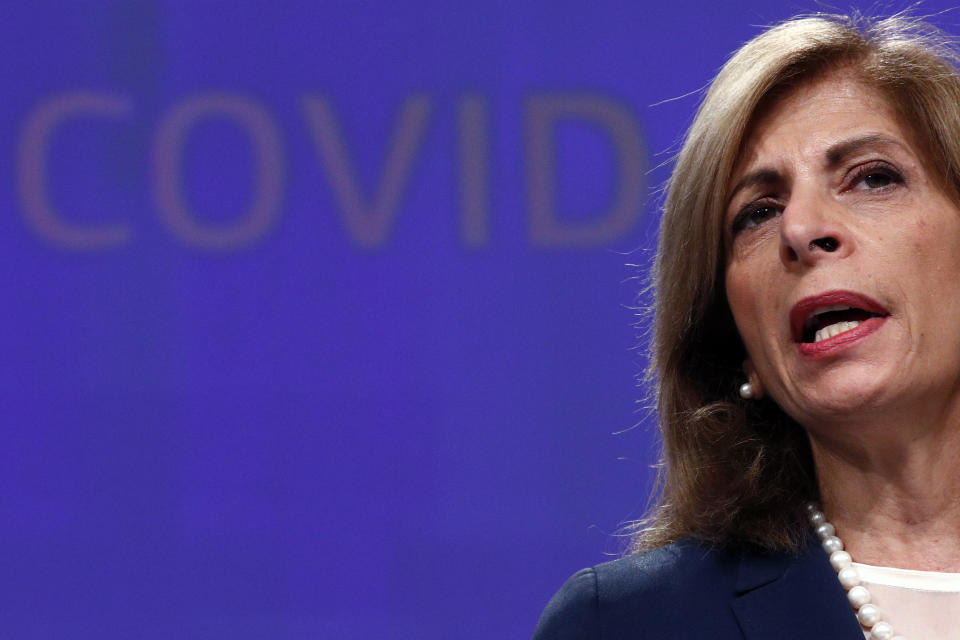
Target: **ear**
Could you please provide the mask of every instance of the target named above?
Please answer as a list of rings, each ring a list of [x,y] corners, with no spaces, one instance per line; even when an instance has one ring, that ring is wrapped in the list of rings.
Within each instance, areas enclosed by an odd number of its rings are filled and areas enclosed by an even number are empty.
[[[753,390],[752,398],[759,401],[764,395],[764,388],[751,359],[748,357],[743,363],[742,368]]]

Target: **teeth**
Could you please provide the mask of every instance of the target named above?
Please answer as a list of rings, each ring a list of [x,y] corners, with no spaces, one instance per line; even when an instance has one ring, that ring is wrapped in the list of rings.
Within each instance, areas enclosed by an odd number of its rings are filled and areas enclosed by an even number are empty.
[[[862,323],[859,321],[845,321],[832,324],[817,330],[814,337],[814,343],[831,338],[839,334],[850,330],[858,326]]]

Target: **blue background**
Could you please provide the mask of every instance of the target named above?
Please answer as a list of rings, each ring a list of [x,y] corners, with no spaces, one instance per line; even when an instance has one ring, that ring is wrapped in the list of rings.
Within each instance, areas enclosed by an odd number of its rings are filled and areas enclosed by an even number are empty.
[[[639,294],[655,242],[658,191],[699,96],[726,56],[764,24],[819,7],[803,4],[669,2],[203,2],[7,2],[1,28],[0,247],[4,260],[0,346],[0,550],[0,638],[325,638],[526,638],[547,600],[571,572],[622,551],[617,529],[647,506],[657,448],[653,420],[635,379],[645,366]],[[935,21],[957,33],[953,13]]]

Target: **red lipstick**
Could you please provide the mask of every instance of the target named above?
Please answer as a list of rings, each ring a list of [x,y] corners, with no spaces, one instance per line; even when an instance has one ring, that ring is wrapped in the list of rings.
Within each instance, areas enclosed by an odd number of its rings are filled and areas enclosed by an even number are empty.
[[[791,334],[802,354],[814,357],[822,357],[835,352],[857,341],[880,328],[889,313],[881,304],[865,295],[845,290],[834,290],[800,300],[792,309],[790,315]],[[818,315],[836,311],[835,307],[845,307],[852,313],[859,313],[865,316],[856,327],[829,338],[813,343],[811,331],[815,329]]]

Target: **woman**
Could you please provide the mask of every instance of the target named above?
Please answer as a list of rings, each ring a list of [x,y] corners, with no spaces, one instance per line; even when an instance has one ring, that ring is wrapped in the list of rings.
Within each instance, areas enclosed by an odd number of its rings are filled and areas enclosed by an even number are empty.
[[[689,131],[669,185],[654,279],[656,298],[652,366],[657,382],[663,449],[660,502],[635,536],[632,556],[576,573],[547,606],[535,633],[535,640],[603,638],[837,638],[960,638],[960,535],[960,83],[954,53],[934,28],[902,15],[868,24],[841,16],[797,18],[770,29],[740,48],[716,77]]]

